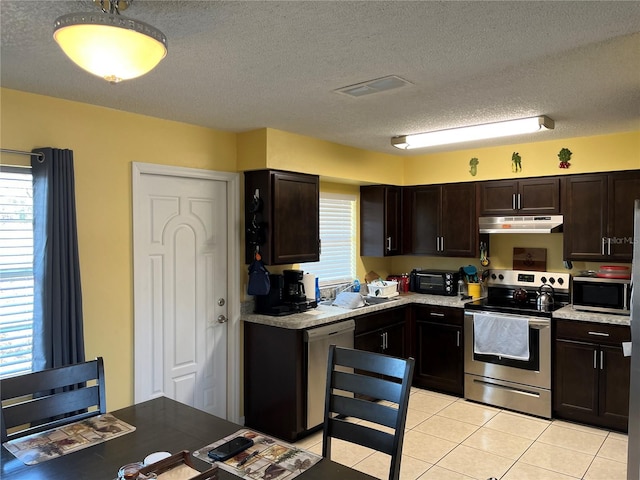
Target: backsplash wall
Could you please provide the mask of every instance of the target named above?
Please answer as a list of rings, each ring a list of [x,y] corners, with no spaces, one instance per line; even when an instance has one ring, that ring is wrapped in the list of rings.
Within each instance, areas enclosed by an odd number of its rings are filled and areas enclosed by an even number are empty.
[[[513,247],[546,248],[547,252],[547,271],[569,273],[576,276],[583,270],[598,270],[601,264],[609,264],[630,266],[630,264],[618,264],[611,262],[582,262],[574,261],[572,270],[567,270],[563,265],[563,234],[559,233],[552,234],[503,234],[491,235],[489,257],[491,262],[488,268],[501,269],[513,269]],[[462,266],[473,265],[481,269],[479,258],[413,256],[408,255],[404,256],[387,257],[383,259],[368,257],[361,257],[366,272],[373,270],[384,277],[389,274],[409,273],[413,268],[451,269],[456,270]]]

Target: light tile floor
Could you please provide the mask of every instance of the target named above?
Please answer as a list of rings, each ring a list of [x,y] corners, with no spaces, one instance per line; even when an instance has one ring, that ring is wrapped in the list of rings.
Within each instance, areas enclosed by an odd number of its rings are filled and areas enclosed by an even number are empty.
[[[401,466],[401,480],[486,480],[492,477],[505,480],[626,480],[627,435],[557,420],[550,421],[466,401],[460,398],[420,389],[412,388],[409,405]],[[333,440],[333,460],[381,479],[388,478],[389,456],[364,447]],[[321,455],[322,432],[298,441],[298,445]]]

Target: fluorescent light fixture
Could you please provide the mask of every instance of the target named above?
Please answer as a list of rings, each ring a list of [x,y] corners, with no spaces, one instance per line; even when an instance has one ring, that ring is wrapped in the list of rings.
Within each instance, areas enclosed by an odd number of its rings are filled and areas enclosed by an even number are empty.
[[[469,141],[502,137],[535,132],[554,128],[554,121],[547,116],[538,116],[529,118],[472,126],[395,137],[391,138],[391,145],[401,149],[409,149],[465,142]]]
[[[88,72],[103,78],[112,84],[141,76],[152,70],[167,55],[167,39],[161,31],[150,25],[140,21],[121,16],[119,11],[126,9],[133,0],[94,0],[102,9],[102,13],[78,13],[61,16],[55,20],[53,37],[67,56],[75,63]]]

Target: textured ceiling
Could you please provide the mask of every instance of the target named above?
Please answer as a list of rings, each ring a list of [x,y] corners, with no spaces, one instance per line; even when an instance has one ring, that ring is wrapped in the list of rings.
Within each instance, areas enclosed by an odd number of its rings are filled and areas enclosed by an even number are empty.
[[[233,132],[270,127],[369,150],[398,154],[402,152],[390,146],[391,136],[544,114],[556,120],[556,130],[531,136],[414,150],[410,154],[640,130],[640,2],[592,1],[571,2],[399,1],[135,1],[124,15],[147,22],[165,32],[170,52],[155,70],[143,77],[113,86],[77,68],[51,39],[54,19],[68,13],[98,10],[92,1],[1,1],[0,8],[1,26],[0,79],[3,87],[88,103]],[[411,82],[410,86],[356,99],[335,93],[335,89],[393,74]]]

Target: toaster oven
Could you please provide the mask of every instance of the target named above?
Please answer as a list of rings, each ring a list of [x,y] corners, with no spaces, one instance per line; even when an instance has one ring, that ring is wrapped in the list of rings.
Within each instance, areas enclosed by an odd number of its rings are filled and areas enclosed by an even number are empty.
[[[415,269],[411,272],[410,279],[410,291],[418,293],[438,295],[454,296],[458,294],[457,287],[457,283],[460,275],[459,271],[443,270],[421,269]]]

